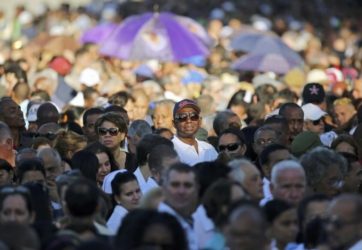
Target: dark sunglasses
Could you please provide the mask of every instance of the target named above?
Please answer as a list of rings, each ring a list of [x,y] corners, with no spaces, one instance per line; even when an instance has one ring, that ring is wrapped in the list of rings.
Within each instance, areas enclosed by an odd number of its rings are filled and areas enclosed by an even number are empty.
[[[322,118],[320,118],[320,119],[312,121],[312,124],[315,126],[319,125],[322,121]]]
[[[240,145],[239,143],[231,143],[233,144],[223,145],[219,145],[218,148],[220,152],[227,150],[228,151],[233,151],[237,149]]]
[[[175,120],[178,122],[186,122],[189,118],[192,121],[198,121],[200,117],[199,114],[192,112],[190,113],[180,113],[175,115]]]
[[[118,135],[119,131],[119,129],[117,128],[104,128],[100,127],[99,129],[98,127],[98,134],[102,136],[106,135],[108,132],[111,136],[115,136]]]

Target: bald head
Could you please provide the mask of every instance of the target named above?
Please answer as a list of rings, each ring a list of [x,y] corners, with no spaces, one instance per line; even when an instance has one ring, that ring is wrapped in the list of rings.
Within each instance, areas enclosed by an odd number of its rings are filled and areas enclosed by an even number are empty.
[[[37,112],[37,123],[38,127],[46,123],[58,123],[58,121],[60,117],[60,115],[55,105],[49,102],[44,102],[46,103],[41,104],[38,109]]]

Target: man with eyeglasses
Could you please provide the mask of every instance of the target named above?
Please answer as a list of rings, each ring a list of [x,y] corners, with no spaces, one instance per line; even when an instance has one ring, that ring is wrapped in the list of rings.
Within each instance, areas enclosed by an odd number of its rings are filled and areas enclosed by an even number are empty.
[[[362,196],[355,194],[344,194],[334,199],[329,206],[327,210],[328,219],[326,222],[327,239],[327,243],[328,247],[332,250],[358,250],[362,249],[362,217],[361,213],[362,209]]]
[[[173,123],[176,130],[176,134],[172,140],[176,151],[178,153],[181,162],[191,165],[201,162],[206,161],[212,161],[216,159],[218,155],[216,151],[213,146],[206,142],[200,141],[196,139],[196,134],[201,125],[200,109],[194,101],[189,99],[185,99],[176,103],[173,112]]]

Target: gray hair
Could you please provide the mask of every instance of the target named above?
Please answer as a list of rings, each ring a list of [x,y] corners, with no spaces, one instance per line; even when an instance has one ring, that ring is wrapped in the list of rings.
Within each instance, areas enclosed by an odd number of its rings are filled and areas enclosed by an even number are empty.
[[[270,131],[274,132],[278,140],[279,140],[281,133],[271,126],[269,125],[264,125],[260,127],[255,131],[253,139],[253,142],[255,142],[261,131],[262,132],[266,131]]]
[[[140,138],[147,134],[151,134],[152,133],[152,129],[150,125],[144,120],[134,120],[130,125],[128,131],[128,136],[132,137],[137,136]]]
[[[275,185],[277,185],[277,180],[281,172],[285,170],[298,170],[305,175],[305,172],[302,166],[298,161],[294,160],[283,160],[274,165],[272,169],[271,176],[271,183]]]
[[[171,109],[172,112],[175,104],[175,101],[168,99],[164,99],[162,100],[156,101],[154,104],[153,112],[157,107],[162,106],[166,106]]]
[[[336,152],[327,148],[323,147],[317,147],[304,154],[301,158],[301,163],[305,171],[307,178],[309,186],[314,186],[323,179],[323,178],[333,165],[337,165],[343,174],[347,173],[347,162],[345,158]]]
[[[56,150],[52,148],[41,148],[37,153],[37,157],[41,158],[42,159],[48,158],[49,160],[49,157],[53,159],[59,167],[62,165],[62,160],[60,155],[57,150]]]
[[[253,166],[254,165],[251,161],[244,159],[236,159],[231,161],[227,164],[231,169],[231,170],[229,174],[233,180],[240,183],[242,185],[245,179],[245,175],[246,175],[243,169],[244,166],[251,165]]]

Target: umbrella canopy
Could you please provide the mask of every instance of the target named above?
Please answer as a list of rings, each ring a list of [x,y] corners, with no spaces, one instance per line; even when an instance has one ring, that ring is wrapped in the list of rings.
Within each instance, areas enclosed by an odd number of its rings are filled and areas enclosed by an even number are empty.
[[[263,38],[259,39],[254,48],[249,54],[243,56],[234,63],[233,62],[232,68],[236,70],[244,70],[266,72],[271,71],[280,74],[284,74],[295,67],[299,67],[303,65],[303,60],[299,54],[288,47],[282,40],[277,37],[272,37],[268,36]]]
[[[235,51],[248,52],[252,51],[257,43],[257,42],[266,37],[276,38],[278,37],[274,34],[270,32],[269,33],[257,31],[258,30],[248,30],[244,32],[243,32],[238,35],[237,35],[231,40],[230,47]]]
[[[113,31],[117,28],[117,24],[113,23],[101,23],[103,24],[99,24],[92,28],[84,32],[84,33],[81,38],[81,42],[84,43],[93,43],[100,44],[111,35]]]
[[[113,56],[123,59],[132,60],[141,60],[156,59],[162,61],[178,61],[195,56],[207,56],[209,52],[207,47],[190,31],[178,21],[175,15],[165,12],[160,13],[148,13],[129,17],[112,33],[108,39],[101,44],[100,52],[104,55]]]
[[[232,68],[236,70],[252,71],[267,72],[273,72],[279,74],[284,74],[296,67],[300,66],[290,61],[279,54],[272,53],[270,54],[251,54],[243,56],[232,65]]]

